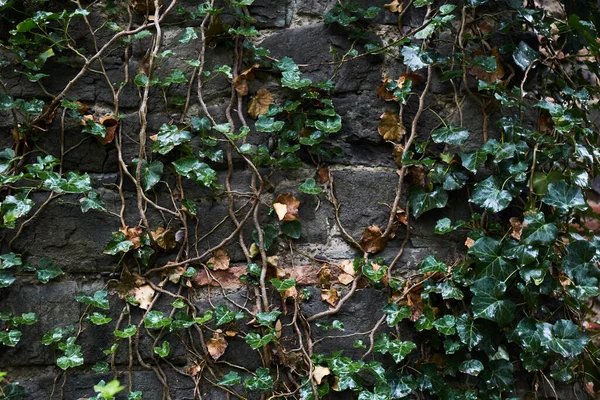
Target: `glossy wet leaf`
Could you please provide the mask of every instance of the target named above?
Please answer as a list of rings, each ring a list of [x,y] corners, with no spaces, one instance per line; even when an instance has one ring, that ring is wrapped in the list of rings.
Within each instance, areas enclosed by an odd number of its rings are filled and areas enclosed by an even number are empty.
[[[553,182],[549,184],[547,194],[541,199],[544,203],[554,207],[562,214],[566,213],[572,210],[584,210],[588,208],[588,206],[584,199],[580,188],[568,185],[565,181],[559,181],[557,182]]]
[[[445,143],[453,145],[463,145],[469,137],[469,131],[466,129],[452,125],[448,125],[450,126],[441,127],[433,131],[431,135],[434,142],[439,143]]]
[[[545,222],[544,214],[540,213],[531,213],[526,215],[524,221],[526,225],[521,236],[521,243],[528,245],[552,245],[558,236],[558,227],[554,224]]]
[[[564,357],[574,357],[580,354],[584,351],[586,345],[590,340],[586,334],[580,331],[578,326],[571,321],[562,319],[558,321],[553,325],[546,323],[542,323],[538,324],[537,328],[540,333],[542,345],[552,351]]]
[[[83,197],[79,200],[81,209],[83,213],[85,213],[92,209],[100,211],[108,211],[98,192],[92,191],[87,194],[87,195]]]
[[[177,146],[186,143],[191,140],[191,133],[186,130],[182,130],[171,124],[163,124],[156,135],[151,137],[154,142],[152,147],[152,151],[162,154],[167,154]]]
[[[160,356],[161,357],[166,357],[169,355],[170,351],[170,343],[167,341],[163,341],[162,345],[159,347],[154,347],[154,353]]]
[[[527,44],[522,40],[514,51],[513,55],[513,59],[519,68],[524,71],[528,68],[531,63],[536,60],[538,56],[538,52],[533,49]]]
[[[220,385],[226,386],[230,386],[237,385],[241,383],[241,378],[239,374],[235,371],[230,371],[230,372],[223,376],[223,378],[217,383]]]
[[[250,378],[245,379],[243,383],[244,389],[250,391],[258,391],[265,392],[271,390],[273,383],[273,378],[271,377],[267,368],[260,367],[256,371],[256,375]]]
[[[156,329],[163,328],[169,326],[173,322],[172,318],[165,316],[161,311],[151,310],[146,316],[144,320],[144,326],[149,329]]]
[[[456,323],[456,329],[461,342],[467,345],[471,349],[481,342],[483,335],[480,330],[476,327],[474,322],[466,313],[457,318]]]
[[[156,160],[150,163],[145,159],[143,159],[141,165],[141,186],[144,191],[150,190],[154,185],[160,181],[163,171],[164,166],[162,162]],[[134,171],[134,176],[137,168],[138,159],[133,159]]]
[[[459,366],[459,371],[466,374],[474,376],[478,376],[480,372],[484,370],[484,366],[482,362],[480,361],[475,359],[471,359],[469,360],[463,361]]]
[[[513,319],[516,312],[516,306],[511,300],[503,299],[503,296],[506,290],[506,283],[490,277],[485,277],[473,283],[470,287],[471,292],[475,295],[471,301],[474,318],[483,318],[497,322],[501,326],[507,325]]]
[[[389,353],[392,357],[396,363],[401,362],[411,351],[417,348],[416,344],[410,341],[404,341],[392,339],[391,340],[387,334],[382,334],[375,342],[373,349],[378,352],[384,354]]]
[[[387,325],[391,327],[396,325],[404,319],[408,318],[413,314],[409,306],[404,306],[400,307],[395,303],[388,303],[383,309],[383,311],[386,315],[386,321]]]
[[[427,211],[437,208],[443,208],[446,206],[448,199],[448,195],[446,191],[439,188],[427,193],[422,186],[412,187],[409,195],[409,199],[411,206],[411,211],[414,216],[418,217]]]
[[[470,201],[493,213],[500,212],[509,206],[512,200],[512,195],[506,190],[502,188],[503,181],[496,176],[491,176],[486,179],[476,184],[473,191]]]

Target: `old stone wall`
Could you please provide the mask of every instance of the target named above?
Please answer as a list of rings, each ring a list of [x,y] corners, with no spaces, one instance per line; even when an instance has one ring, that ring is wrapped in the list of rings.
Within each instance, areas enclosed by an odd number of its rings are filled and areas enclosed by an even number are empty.
[[[233,332],[224,355],[208,370],[198,337],[212,338],[211,330],[167,333],[158,340],[157,331],[117,340],[113,332],[118,321],[119,329],[138,324],[146,311],[118,299],[118,281],[123,282],[123,266],[134,272],[141,270],[134,260],[104,253],[108,243],[121,226],[120,213],[128,227],[144,226],[138,206],[139,192],[119,167],[119,155],[130,170],[139,151],[140,107],[144,91],[131,80],[143,66],[154,38],[132,39],[127,55],[122,43],[105,53],[66,94],[66,98],[86,104],[95,118],[114,114],[116,105],[107,81],[98,71],[103,68],[112,83],[125,81],[126,65],[130,76],[119,97],[117,141],[105,145],[82,131],[81,122],[56,113],[51,123],[28,141],[27,163],[47,154],[63,159],[63,170],[88,174],[107,211],[80,211],[81,194],[63,194],[46,202],[50,192],[41,190],[30,195],[37,205],[28,216],[17,221],[16,229],[2,229],[2,251],[18,253],[31,266],[48,256],[65,273],[45,284],[24,270],[12,286],[0,289],[0,310],[17,315],[34,311],[40,320],[35,324],[21,327],[22,337],[15,347],[0,346],[0,368],[13,381],[20,381],[34,399],[57,398],[74,399],[94,396],[93,386],[103,379],[107,381],[115,377],[131,391],[142,390],[144,399],[162,399],[168,391],[171,399],[226,399],[226,392],[209,384],[221,379],[232,363],[253,371],[262,364],[260,352],[251,351],[242,334]],[[368,226],[386,227],[395,197],[398,167],[394,161],[393,145],[383,140],[377,129],[384,110],[397,110],[397,104],[380,99],[377,90],[383,79],[408,72],[395,48],[386,54],[370,54],[342,64],[331,63],[353,48],[363,53],[365,42],[386,43],[423,24],[425,8],[411,9],[398,20],[398,14],[383,11],[369,25],[369,41],[349,39],[347,31],[336,24],[325,25],[323,15],[335,5],[335,0],[257,0],[247,8],[260,34],[249,39],[256,45],[268,49],[273,60],[289,56],[301,67],[302,77],[317,82],[332,79],[334,86],[330,98],[342,120],[342,128],[328,138],[328,146],[340,146],[341,153],[320,160],[301,152],[302,166],[296,169],[261,167],[265,188],[260,197],[258,222],[278,226],[277,217],[267,212],[280,193],[292,193],[300,202],[298,213],[302,226],[301,238],[292,240],[280,235],[267,253],[282,277],[296,279],[297,291],[313,294],[299,305],[306,318],[331,308],[320,296],[323,268],[331,268],[334,287],[342,298],[353,286],[339,281],[339,265],[362,256],[339,227],[358,242]],[[223,187],[228,175],[227,161],[208,161],[221,188],[212,191],[187,178],[181,181],[166,167],[161,180],[146,196],[155,203],[169,209],[183,194],[197,206],[197,216],[187,215],[188,248],[182,258],[182,221],[146,203],[144,207],[150,229],[163,228],[175,237],[173,248],[156,250],[151,263],[156,266],[195,257],[223,242],[230,260],[229,269],[213,271],[206,264],[211,255],[187,264],[199,272],[174,284],[159,273],[145,277],[152,282],[156,298],[153,309],[172,314],[173,292],[190,299],[199,316],[223,303],[235,311],[255,311],[256,287],[238,278],[248,273],[248,260],[236,235],[226,240],[236,228],[230,214],[230,198]],[[378,255],[388,265],[402,251],[391,274],[398,279],[412,276],[422,260],[432,254],[449,264],[459,262],[466,251],[463,234],[434,235],[435,222],[441,217],[469,220],[466,194],[459,191],[451,195],[446,207],[409,220],[410,236],[406,239],[406,224],[394,222],[395,235]],[[353,297],[336,314],[323,318],[323,322],[342,321],[346,332],[363,332],[362,336],[342,338],[317,328],[311,333],[316,352],[327,354],[334,348],[359,359],[365,350],[353,348],[354,339],[368,340],[368,333],[377,323],[388,300],[385,291],[362,282]],[[260,66],[248,82],[248,95],[231,105],[231,80],[219,73],[203,86],[203,99],[217,123],[226,123],[227,108],[232,106],[233,124],[241,125],[240,114],[250,126],[249,144],[273,146],[269,134],[255,131],[254,120],[247,115],[248,104],[260,88],[268,88],[277,104],[283,104],[291,92],[279,85],[280,71]],[[418,137],[425,138],[442,123],[436,114],[449,121],[461,119],[464,126],[477,133],[465,146],[475,148],[479,142],[483,115],[469,97],[457,104],[452,86],[433,71],[424,111],[416,127]],[[2,80],[12,98],[42,98],[49,102],[48,94],[58,94],[82,67],[82,60],[74,56],[60,63],[51,58],[44,67],[43,89],[8,64],[1,70]],[[175,54],[158,62],[157,75],[162,78],[179,68],[190,78],[196,69],[185,62],[198,59],[199,39],[185,44],[180,40],[187,27],[199,29],[201,20],[190,20],[174,11],[162,21],[162,48]],[[155,135],[164,123],[181,124],[205,115],[193,85],[185,116],[183,106],[165,104],[165,97],[187,96],[188,84],[150,88],[147,112],[147,136]],[[52,328],[74,326],[85,361],[83,365],[64,372],[56,366],[57,351],[40,340]],[[230,193],[242,194],[234,199],[239,219],[248,208],[252,175],[242,157],[234,153]],[[97,326],[82,318],[89,306],[75,300],[78,293],[90,295],[105,288],[109,293],[111,323]],[[217,37],[206,49],[204,70],[211,71],[215,65],[233,65],[237,48]],[[1,148],[13,146],[14,114],[0,111]],[[295,336],[291,323],[293,304],[283,305],[277,291],[269,291],[269,302],[286,312],[282,337]],[[94,46],[84,22],[76,20],[70,32],[77,45],[92,52]],[[156,368],[153,349],[167,339],[171,345],[170,356]],[[418,108],[418,96],[413,96],[404,109],[404,123],[409,128]],[[95,29],[101,27],[104,1],[91,6],[90,22]],[[316,178],[322,194],[307,194],[297,189],[309,177]],[[251,221],[240,230],[247,246],[251,246],[254,225]],[[114,34],[99,28],[96,46],[100,47]],[[197,1],[177,0],[177,6],[191,11],[198,6]],[[99,362],[109,362],[110,372],[95,372],[92,367]],[[415,92],[423,92],[426,71],[421,69]],[[370,0],[362,5],[383,7],[387,0]],[[121,343],[113,357],[104,353],[115,342]],[[143,15],[133,15],[134,27],[144,22]],[[236,19],[224,12],[222,23],[233,23]],[[154,158],[173,162],[172,153],[163,157],[155,154]],[[490,123],[488,137],[497,136],[496,127]],[[127,20],[125,15],[112,15],[119,24]],[[282,348],[292,350],[297,344],[293,339]],[[184,373],[195,367],[200,372],[191,377]],[[331,178],[318,179],[327,167]],[[409,181],[399,204],[404,207]],[[248,331],[245,316],[239,330]],[[272,355],[290,364],[282,353]],[[243,69],[249,67],[251,60],[243,59]],[[330,201],[334,193],[338,209]],[[22,225],[34,212],[35,218]],[[223,141],[217,147],[227,149]]]

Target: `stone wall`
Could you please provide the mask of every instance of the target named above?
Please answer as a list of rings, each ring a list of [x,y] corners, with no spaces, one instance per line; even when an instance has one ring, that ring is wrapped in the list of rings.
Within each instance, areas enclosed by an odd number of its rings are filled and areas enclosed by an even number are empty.
[[[50,257],[65,273],[44,285],[25,272],[10,288],[0,289],[0,311],[7,310],[16,315],[34,311],[40,319],[36,324],[22,327],[23,337],[15,348],[0,346],[0,368],[28,389],[33,399],[57,398],[74,399],[94,395],[92,388],[100,379],[111,380],[114,374],[93,372],[93,364],[110,359],[102,352],[114,343],[114,323],[119,319],[125,303],[111,290],[122,269],[121,257],[102,253],[111,237],[121,226],[118,215],[123,204],[127,226],[140,225],[135,186],[126,177],[122,183],[124,205],[116,187],[121,184],[117,150],[114,143],[105,145],[81,132],[80,123],[72,120],[64,125],[65,148],[76,147],[64,156],[64,170],[87,172],[110,213],[93,210],[82,214],[79,205],[80,195],[64,195],[48,203],[12,244],[10,249],[34,265],[43,257]],[[273,223],[273,217],[267,215],[268,207],[280,193],[292,193],[300,202],[301,238],[291,243],[281,236],[267,254],[278,257],[278,266],[297,281],[298,290],[307,288],[313,295],[300,306],[306,317],[329,308],[319,295],[320,272],[324,264],[335,265],[362,255],[347,242],[336,221],[336,212],[327,196],[331,183],[339,205],[339,219],[348,234],[358,241],[368,225],[386,226],[396,189],[397,168],[392,155],[392,145],[383,141],[377,130],[380,115],[387,109],[397,110],[397,105],[378,98],[377,88],[385,77],[396,77],[407,70],[398,54],[369,55],[341,65],[317,65],[331,61],[333,50],[342,55],[354,45],[344,28],[323,23],[323,15],[337,3],[333,0],[256,0],[248,9],[261,34],[251,41],[270,50],[271,58],[291,57],[298,64],[313,64],[302,68],[303,76],[318,82],[334,76],[335,88],[330,98],[343,120],[343,128],[332,136],[331,143],[342,148],[344,154],[325,161],[333,179],[321,185],[326,192],[315,197],[297,190],[307,177],[315,176],[318,167],[304,154],[302,168],[295,170],[262,170],[268,189],[261,197],[260,221]],[[464,237],[459,233],[443,236],[433,234],[437,218],[469,219],[464,192],[452,196],[447,207],[410,220],[410,238],[392,273],[397,278],[409,277],[423,258],[433,254],[451,264],[465,256]],[[232,262],[230,268],[210,276],[199,263],[192,263],[200,272],[190,280],[192,287],[180,287],[201,314],[220,304],[247,304],[250,309],[256,292],[238,278],[246,273],[247,260],[236,238],[225,245]],[[87,306],[74,300],[77,293],[91,294],[108,286],[112,323],[95,327],[84,321],[77,343],[81,345],[86,364],[65,374],[55,366],[56,355],[51,346],[40,344],[42,335],[55,327],[78,326]],[[221,190],[215,193],[190,182],[183,182],[186,198],[196,201],[198,218],[188,218],[188,224],[196,225],[199,253],[220,243],[236,228],[228,217],[228,198]],[[194,380],[178,372],[203,362],[193,358],[185,348],[198,340],[173,333],[164,336],[172,345],[169,363],[161,363],[172,399],[224,399],[226,393],[202,381],[199,394]],[[368,332],[382,315],[387,299],[385,292],[364,284],[338,314],[325,318],[323,322],[342,321],[347,332]],[[118,349],[112,365],[121,383],[143,392],[144,399],[164,399],[163,387],[154,370],[146,368],[128,351],[126,339]],[[186,27],[198,27],[199,21],[190,22],[173,13],[163,21],[163,47],[176,53],[157,68],[159,77],[176,67],[191,72],[185,61],[198,57],[198,42],[183,44],[179,40]],[[119,125],[124,161],[129,166],[138,153],[140,91],[130,80],[120,98],[119,113],[123,115]],[[451,120],[458,115],[451,86],[435,73],[426,100],[427,108],[417,127],[419,137],[425,137],[441,123],[435,113]],[[69,90],[67,97],[87,104],[96,117],[113,112],[115,106],[106,81],[102,76],[90,71]],[[161,125],[170,121],[183,122],[194,116],[204,116],[197,98],[193,94],[187,115],[181,116],[181,107],[166,108],[160,88],[152,88],[148,105],[148,134],[155,134]],[[261,363],[258,352],[252,352],[240,335],[228,338],[229,347],[214,368],[224,374],[230,361],[254,371]],[[231,97],[231,83],[221,75],[205,86],[204,98],[211,113],[222,123]],[[43,80],[45,91],[57,94],[81,68],[81,61],[75,58],[60,64],[51,59],[43,69],[51,78]],[[30,82],[9,65],[2,68],[2,79],[13,98],[37,96],[48,99],[38,84]],[[289,94],[278,86],[279,74],[274,69],[258,69],[243,102],[244,109],[260,87],[269,88],[277,102],[283,102]],[[47,131],[39,132],[30,157],[40,155],[37,149],[60,157],[61,117],[57,114]],[[383,11],[370,25],[371,42],[382,42],[398,37],[398,16]],[[117,47],[102,58],[108,76],[116,83],[125,79],[123,47]],[[467,146],[479,140],[482,115],[468,98],[461,106],[463,124],[477,134]],[[233,48],[219,42],[206,53],[206,68],[233,63]],[[326,353],[334,347],[357,357],[364,351],[352,348],[353,337],[321,340],[314,351]],[[234,158],[233,191],[247,193],[251,175],[240,157]],[[129,57],[129,71],[135,75],[152,39],[133,40]],[[182,225],[149,206],[147,213],[149,225],[177,232]],[[390,263],[398,253],[405,237],[405,227],[399,223],[396,236],[378,256]],[[167,185],[175,189],[175,178],[166,176],[149,196],[160,205],[170,206]],[[4,111],[0,116],[1,147],[11,147],[12,114]],[[402,17],[402,33],[422,24],[424,9],[415,9]],[[92,48],[86,27],[78,20],[71,33],[79,46]],[[142,336],[139,350],[144,361],[154,359],[152,338]],[[121,327],[140,321],[144,311],[132,306]],[[158,266],[175,259],[179,248],[160,253],[154,261]],[[417,109],[417,99],[411,99],[403,114],[408,127]],[[163,294],[153,308],[170,313],[172,298]],[[211,163],[222,185],[228,172],[226,163]],[[2,230],[2,244],[4,254],[17,230]],[[268,142],[266,135],[251,131],[251,143]],[[334,285],[343,297],[351,287],[337,282],[334,267]],[[32,195],[38,207],[47,199],[48,191]],[[362,1],[364,5],[383,7],[387,0]],[[187,85],[173,86],[170,93],[186,94]],[[197,1],[179,0],[178,5],[191,10]],[[252,224],[242,230],[247,243],[251,243]],[[99,30],[99,47],[111,36]],[[167,282],[163,288],[177,293],[178,285]],[[326,336],[324,331],[314,330],[313,341]],[[272,303],[282,305],[276,293],[270,293]],[[93,16],[102,14],[101,4],[95,4]],[[163,278],[158,274],[150,278],[156,285]],[[95,28],[103,21],[89,17]],[[490,123],[490,138],[498,134]],[[143,18],[135,15],[134,22],[140,24]],[[246,116],[251,128],[255,121]],[[423,91],[423,82],[414,90]],[[360,40],[356,50],[363,51]],[[204,332],[205,340],[212,332]]]

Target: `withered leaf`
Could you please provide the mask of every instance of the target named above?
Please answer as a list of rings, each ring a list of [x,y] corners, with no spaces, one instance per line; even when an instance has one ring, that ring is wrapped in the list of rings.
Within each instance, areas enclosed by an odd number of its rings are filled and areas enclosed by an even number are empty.
[[[173,283],[177,284],[180,280],[181,276],[186,272],[187,268],[187,267],[183,266],[179,266],[174,268],[173,268],[169,271],[168,276],[168,280]]]
[[[468,237],[467,238],[465,242],[465,246],[470,249],[475,242],[474,240]]]
[[[329,169],[327,165],[322,165],[318,168],[317,172],[319,179],[319,183],[322,184],[327,183],[329,180]]]
[[[139,227],[133,227],[131,228],[127,226],[123,226],[118,230],[123,233],[125,237],[125,240],[129,241],[133,243],[133,245],[132,249],[136,249],[139,248],[141,244],[140,240],[140,236],[142,232],[142,228],[138,226]]]
[[[511,226],[511,231],[510,236],[516,240],[520,240],[522,232],[523,227],[521,221],[516,217],[512,217],[509,219]]]
[[[176,245],[175,237],[175,233],[170,230],[166,230],[161,226],[154,231],[151,232],[152,238],[156,242],[158,246],[166,250],[173,249]]]
[[[328,367],[320,366],[315,366],[314,370],[313,371],[313,377],[315,381],[316,384],[319,385],[321,384],[323,378],[331,373],[330,369]]]
[[[233,85],[238,95],[242,96],[246,96],[248,93],[248,85],[247,80],[254,80],[254,75],[253,71],[261,65],[255,62],[252,66],[240,74],[236,76],[233,80]]]
[[[248,113],[252,118],[256,119],[259,115],[264,114],[268,111],[270,103],[272,105],[274,101],[271,93],[267,89],[261,88],[257,92],[250,102],[248,108]]]
[[[210,268],[212,263],[212,269],[217,270],[228,270],[230,262],[230,258],[226,249],[218,249],[213,252],[213,257],[209,259],[207,262]]]
[[[118,125],[118,120],[112,116],[106,116],[99,119],[99,123],[104,126],[106,130],[106,134],[104,138],[99,136],[98,135],[97,139],[101,144],[107,144],[113,142],[115,135],[116,129]]]
[[[224,337],[219,333],[215,333],[215,335],[207,341],[207,345],[208,351],[211,356],[216,362],[219,358],[223,355],[227,348],[228,344]]]
[[[380,135],[384,140],[389,141],[399,141],[406,133],[406,129],[400,120],[396,112],[392,110],[386,110],[380,117],[381,120],[378,126],[378,131]]]
[[[279,212],[277,214],[280,221],[293,221],[299,219],[298,214],[298,209],[300,202],[291,194],[287,193],[283,193],[278,196],[275,203],[280,205],[276,207],[279,208]],[[283,209],[283,205],[285,208],[285,213],[282,213]]]
[[[365,252],[373,254],[382,251],[386,247],[387,243],[387,239],[383,236],[380,228],[376,225],[372,225],[365,229],[362,235],[359,243],[361,247]]]
[[[340,273],[338,277],[338,281],[344,285],[347,285],[353,282],[355,278],[355,272],[353,262],[352,260],[345,260],[340,263],[340,268],[344,271]]]
[[[132,295],[138,303],[139,308],[147,310],[151,306],[155,291],[150,285],[143,285],[133,289]]]
[[[339,292],[332,286],[331,286],[327,289],[322,289],[321,292],[321,299],[331,305],[332,307],[335,306],[339,299]]]
[[[401,3],[397,0],[393,0],[391,3],[385,4],[384,3],[384,8],[393,13],[398,13],[402,12],[403,8],[403,4]]]
[[[392,153],[394,160],[395,164],[399,167],[402,167],[403,163],[403,159],[404,147],[402,144],[395,144]]]
[[[323,264],[323,265],[319,271],[318,278],[319,276],[319,284],[323,286],[328,286],[332,280],[332,276],[331,271],[328,265],[329,264]]]

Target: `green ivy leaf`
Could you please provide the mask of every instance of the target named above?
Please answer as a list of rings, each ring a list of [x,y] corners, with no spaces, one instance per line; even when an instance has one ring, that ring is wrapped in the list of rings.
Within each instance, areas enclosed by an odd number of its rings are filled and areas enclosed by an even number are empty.
[[[526,226],[523,230],[521,238],[521,243],[525,245],[547,245],[549,246],[553,244],[557,237],[559,232],[557,226],[551,223],[545,223],[544,213],[530,213],[525,216],[524,221]]]
[[[299,220],[296,220],[292,221],[282,221],[280,225],[282,232],[287,236],[293,239],[299,239],[301,236],[302,230],[302,226],[300,221]]]
[[[392,357],[396,363],[400,363],[409,353],[417,347],[415,343],[410,341],[391,340],[387,334],[383,334],[375,341],[373,349],[378,352],[384,354],[389,353]]]
[[[169,342],[165,340],[160,347],[154,347],[154,353],[158,355],[163,358],[168,356],[170,352],[170,346]]]
[[[272,326],[273,323],[277,321],[277,319],[281,313],[280,311],[273,311],[269,312],[263,312],[255,314],[256,322],[260,325],[268,327]]]
[[[453,335],[455,332],[456,318],[452,315],[446,315],[441,318],[434,321],[433,326],[441,333],[445,335]]]
[[[144,320],[144,326],[149,329],[158,329],[163,328],[169,326],[173,322],[172,318],[166,317],[163,313],[159,311],[154,310],[149,312]]]
[[[80,199],[80,206],[83,213],[87,212],[91,209],[107,212],[107,208],[101,199],[99,193],[91,190],[88,194]]]
[[[468,253],[473,256],[478,260],[478,265],[482,268],[477,275],[481,277],[489,276],[498,280],[502,281],[508,277],[516,268],[508,261],[504,257],[501,248],[501,244],[499,240],[489,237],[482,237],[473,244]]]
[[[281,131],[285,125],[285,121],[276,121],[274,117],[268,117],[261,113],[255,123],[255,127],[257,131],[261,132],[272,133]]]
[[[448,125],[450,126],[441,127],[432,132],[432,138],[435,143],[445,143],[453,145],[462,145],[466,142],[469,137],[469,131],[466,129],[452,125]]]
[[[153,144],[152,151],[157,152],[163,155],[168,153],[177,146],[189,142],[191,139],[191,134],[189,131],[177,129],[177,126],[170,124],[163,124],[160,129]]]
[[[81,346],[75,344],[76,337],[69,337],[66,341],[58,344],[58,348],[65,354],[58,358],[56,362],[59,367],[64,370],[78,366],[83,365],[84,361],[83,355],[81,352]]]
[[[362,268],[361,268],[363,275],[373,282],[379,282],[385,277],[388,266],[376,264],[375,266],[370,260],[365,261],[367,262],[362,263]]]
[[[112,317],[108,317],[101,313],[95,312],[90,316],[90,321],[95,325],[103,325],[108,323],[112,321]]]
[[[177,173],[195,181],[200,184],[206,187],[210,187],[215,184],[217,178],[216,171],[211,168],[205,163],[199,161],[195,156],[190,156],[176,160],[172,163]]]
[[[179,40],[180,43],[182,43],[186,44],[193,40],[198,39],[199,37],[195,29],[191,27],[187,27],[184,33],[180,39]]]
[[[417,218],[425,212],[435,208],[443,208],[446,206],[448,199],[448,195],[446,191],[439,188],[427,193],[422,186],[416,186],[410,189],[409,199],[412,213]]]
[[[36,276],[39,281],[44,284],[57,277],[64,273],[61,268],[56,265],[53,260],[47,257],[39,259],[36,272]]]
[[[423,310],[423,315],[415,322],[414,326],[417,331],[430,330],[434,327],[435,315],[433,308],[426,306]]]
[[[127,253],[134,245],[132,241],[125,240],[125,236],[121,231],[113,233],[112,239],[107,245],[106,249],[104,250],[104,254],[115,255],[120,252]]]
[[[558,321],[553,325],[546,323],[538,323],[537,328],[540,333],[543,346],[564,357],[573,357],[577,356],[583,352],[589,340],[588,336],[584,333],[580,331],[578,326],[571,321],[562,319]]]
[[[196,317],[194,320],[195,323],[199,324],[203,324],[209,321],[213,318],[213,312],[209,310],[207,311],[206,311],[202,317]]]
[[[405,305],[400,308],[399,309],[398,304],[394,303],[388,303],[383,309],[383,311],[386,315],[386,322],[388,326],[392,327],[396,325],[404,319],[409,318],[412,314],[411,308]]]
[[[459,366],[459,372],[474,376],[478,376],[480,372],[484,371],[484,365],[478,360],[474,359],[470,359],[470,360],[463,361]]]
[[[12,329],[13,330],[6,331],[4,330],[0,331],[0,344],[2,344],[6,346],[12,347],[16,346],[19,342],[22,334],[22,332],[18,330]]]
[[[24,197],[25,196],[20,194],[18,195],[7,195],[4,200],[0,205],[0,212],[3,216],[3,225],[0,227],[15,228],[15,221],[19,218],[29,213],[35,204],[32,200]]]
[[[404,64],[409,67],[413,71],[415,71],[428,66],[432,63],[424,57],[419,47],[415,45],[406,45],[402,48],[401,53],[404,59]]]
[[[479,150],[472,153],[460,153],[461,160],[463,167],[473,173],[476,173],[479,167],[486,161],[488,156],[488,152],[483,150]]]
[[[516,306],[511,300],[503,300],[502,297],[507,288],[505,283],[491,277],[485,277],[474,282],[470,287],[471,292],[475,295],[471,302],[474,318],[483,318],[497,322],[501,326],[505,326],[513,319],[516,313]]]
[[[216,326],[219,326],[227,324],[235,320],[238,320],[244,317],[244,314],[241,312],[237,312],[229,310],[225,305],[220,305],[215,308],[215,318]]]
[[[163,163],[157,160],[154,161],[149,164],[146,159],[143,159],[141,166],[141,185],[143,190],[146,191],[150,190],[155,184],[159,182],[163,173],[163,169],[164,167]],[[138,158],[132,160],[133,165],[137,168]]]
[[[489,363],[488,367],[482,372],[481,377],[486,384],[486,389],[498,389],[502,391],[511,391],[514,385],[513,368],[512,362],[505,360],[494,360]]]
[[[342,125],[342,120],[340,116],[336,114],[334,118],[329,118],[324,121],[315,121],[315,127],[319,130],[323,132],[329,133],[333,133],[337,132],[341,129]]]
[[[109,301],[107,298],[108,291],[104,290],[99,290],[94,293],[93,297],[82,293],[77,294],[75,297],[76,301],[85,304],[91,305],[97,308],[105,310],[110,310]]]
[[[299,190],[304,193],[316,195],[322,193],[323,189],[320,187],[316,186],[316,181],[312,178],[307,178],[304,183],[299,186]]]
[[[109,364],[105,361],[99,361],[92,366],[92,370],[95,372],[100,373],[104,373],[109,371]]]
[[[560,214],[565,214],[574,209],[581,210],[586,210],[588,206],[583,197],[581,189],[577,187],[570,186],[564,181],[560,181],[556,182],[549,183],[547,194],[542,198],[542,202],[556,208]]]
[[[538,52],[533,49],[523,41],[521,41],[518,46],[515,50],[513,54],[513,58],[516,64],[524,71],[528,68],[530,64],[536,60],[538,56]]]
[[[502,181],[496,176],[491,176],[486,179],[476,184],[472,195],[469,201],[476,204],[493,213],[496,213],[503,210],[509,206],[512,200],[512,195],[506,190],[502,189]]]
[[[114,335],[119,338],[124,338],[122,339],[128,338],[136,334],[137,330],[136,326],[135,325],[131,325],[127,327],[122,331],[120,330],[114,330]]]
[[[466,344],[470,350],[480,343],[483,338],[483,335],[480,331],[475,325],[474,321],[466,314],[464,314],[457,318],[456,323],[456,329],[459,337],[462,343]]]
[[[507,335],[510,340],[521,346],[524,350],[533,354],[539,354],[542,349],[542,342],[543,338],[542,333],[543,329],[538,329],[537,323],[538,322],[531,318],[523,318],[517,325],[515,329],[508,335]]]
[[[8,269],[15,266],[20,266],[22,265],[22,261],[21,257],[12,252],[6,254],[0,255],[0,270]]]
[[[290,288],[295,286],[296,282],[294,279],[290,278],[282,280],[281,280],[277,278],[274,278],[270,280],[271,284],[279,291],[284,291],[290,289]]]
[[[269,333],[261,337],[258,333],[251,332],[247,334],[245,338],[246,343],[254,350],[262,347],[271,342],[275,341],[275,337],[273,333]]]
[[[103,125],[94,121],[88,120],[85,126],[82,130],[83,133],[85,133],[103,138],[107,137],[106,136],[106,127]]]
[[[262,228],[264,249],[267,250],[270,248],[274,240],[278,237],[278,233],[277,228],[271,224],[267,224]],[[257,246],[260,245],[257,231],[255,229],[252,233],[252,237]]]
[[[244,379],[243,385],[244,389],[250,391],[260,391],[265,392],[271,390],[273,385],[273,378],[269,374],[269,369],[261,367],[256,370],[256,375],[250,378]]]
[[[447,273],[448,269],[447,265],[439,260],[434,256],[430,255],[421,262],[420,267],[420,271],[422,274],[433,273]]]
[[[230,371],[229,373],[224,376],[223,377],[218,383],[220,385],[226,386],[230,386],[237,385],[241,383],[241,378],[239,374],[235,371]]]

